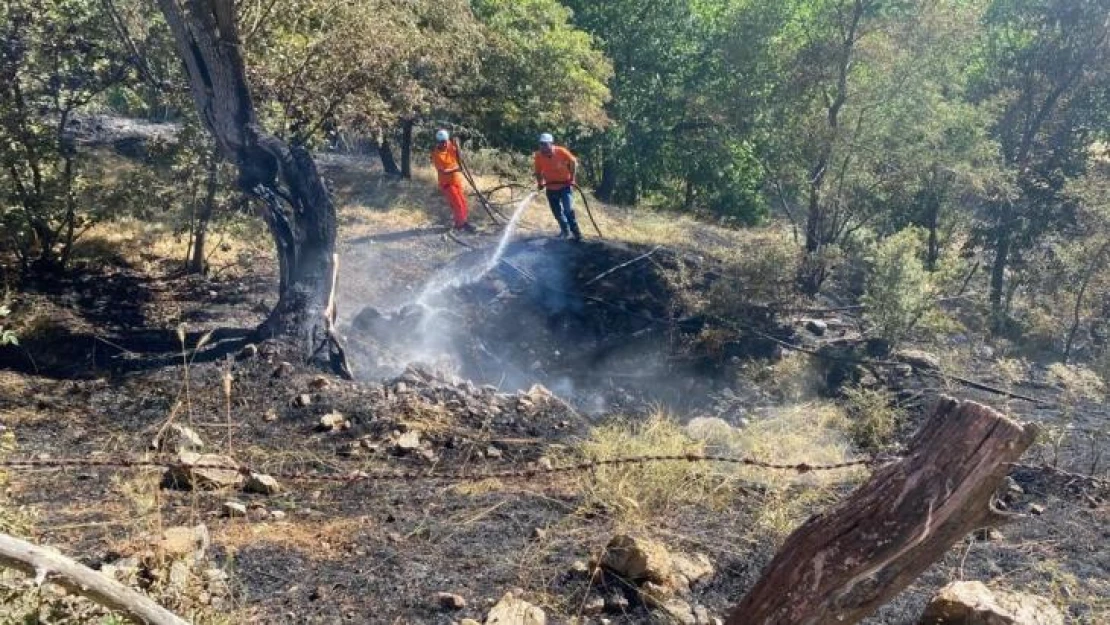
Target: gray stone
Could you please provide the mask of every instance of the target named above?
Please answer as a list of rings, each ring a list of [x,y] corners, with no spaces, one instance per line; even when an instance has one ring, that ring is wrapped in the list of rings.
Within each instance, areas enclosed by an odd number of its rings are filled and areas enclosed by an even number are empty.
[[[265,495],[275,495],[282,491],[280,483],[273,477],[265,474],[255,473],[251,473],[243,489],[247,492]]]
[[[806,321],[805,328],[816,336],[824,336],[828,329],[828,325],[825,321],[816,319],[811,319]]]
[[[162,451],[172,453],[178,453],[184,451],[197,452],[204,448],[205,444],[202,438],[190,427],[178,424],[172,424],[163,433],[160,440],[156,441],[155,447]]]
[[[346,417],[340,413],[333,411],[321,416],[319,420],[318,428],[323,431],[334,431],[348,428],[350,424]]]
[[[958,581],[945,586],[929,603],[918,625],[1063,625],[1065,621],[1059,610],[1047,599],[1030,594],[1000,591],[993,591],[980,581]]]
[[[421,444],[420,431],[416,430],[409,430],[398,437],[395,443],[395,450],[402,452],[411,452],[420,448]]]
[[[499,602],[490,610],[485,621],[485,625],[546,625],[546,615],[543,610],[517,597],[511,592],[505,594]]]
[[[467,602],[465,598],[458,594],[445,592],[440,592],[435,595],[434,601],[436,606],[446,610],[461,610],[467,606]]]
[[[247,507],[242,502],[234,501],[228,501],[224,503],[222,508],[224,516],[231,518],[242,518],[247,516]]]
[[[922,350],[906,349],[894,353],[895,359],[908,364],[916,369],[928,371],[941,369],[941,361],[937,355]]]
[[[201,490],[215,490],[240,486],[245,479],[234,460],[226,456],[215,454],[199,454],[192,452],[180,452],[178,456],[178,462],[167,469],[163,480],[168,484],[180,487]]]

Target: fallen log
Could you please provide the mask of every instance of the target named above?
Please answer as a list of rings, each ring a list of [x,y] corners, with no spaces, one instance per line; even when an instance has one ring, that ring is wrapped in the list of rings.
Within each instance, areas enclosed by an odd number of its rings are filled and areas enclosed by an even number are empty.
[[[1020,424],[987,406],[944,397],[909,446],[909,452],[902,460],[879,468],[869,480],[838,505],[808,520],[788,537],[755,586],[731,612],[726,625],[847,625],[860,621],[901,591],[959,540],[975,529],[999,525],[1015,515],[1005,515],[992,506],[991,498],[1009,470],[1036,437],[1036,426]]]
[[[37,582],[50,581],[108,608],[119,612],[134,622],[150,625],[188,625],[188,622],[162,607],[149,598],[114,580],[72,560],[58,553],[5,534],[0,534],[0,566],[16,569],[34,576]]]

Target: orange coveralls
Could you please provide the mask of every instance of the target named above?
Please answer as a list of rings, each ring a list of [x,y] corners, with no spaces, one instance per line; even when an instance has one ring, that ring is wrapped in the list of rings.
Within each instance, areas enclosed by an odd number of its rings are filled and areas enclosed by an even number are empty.
[[[452,211],[454,226],[459,229],[468,222],[468,204],[463,189],[464,180],[461,170],[458,147],[453,141],[448,141],[443,149],[436,147],[431,151],[431,160],[438,173],[438,184]]]

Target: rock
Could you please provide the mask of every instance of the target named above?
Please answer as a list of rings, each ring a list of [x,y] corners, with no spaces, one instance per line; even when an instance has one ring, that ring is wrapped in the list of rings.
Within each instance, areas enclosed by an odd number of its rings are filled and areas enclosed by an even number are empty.
[[[712,443],[726,443],[735,431],[727,422],[720,418],[716,417],[697,417],[690,420],[685,427],[686,435],[695,440]]]
[[[697,625],[697,619],[690,604],[680,598],[672,597],[658,607],[663,611],[675,622],[685,625]]]
[[[249,344],[244,345],[237,355],[237,359],[244,360],[254,358],[258,353],[258,347],[254,344],[247,343]]]
[[[270,518],[275,521],[283,521],[287,516],[285,512],[280,510],[274,510],[270,512]]]
[[[606,602],[603,596],[592,594],[591,593],[581,605],[580,609],[582,614],[592,616],[599,614],[605,611],[606,607]]]
[[[606,611],[617,614],[626,614],[630,608],[630,603],[628,597],[622,592],[614,592],[606,597]]]
[[[1029,508],[1030,512],[1035,515],[1042,515],[1045,511],[1044,506],[1039,504],[1032,504]]]
[[[205,444],[202,438],[191,428],[178,424],[172,424],[155,443],[155,448],[165,452],[174,453],[185,451],[197,452],[204,448]]]
[[[231,518],[242,518],[247,516],[247,508],[243,503],[236,501],[228,501],[223,504],[222,509],[224,516]]]
[[[308,384],[309,390],[319,391],[327,388],[331,385],[331,381],[326,376],[315,376]]]
[[[287,376],[293,373],[295,369],[293,365],[286,361],[280,361],[272,373],[272,377],[279,378]]]
[[[293,406],[299,408],[303,408],[311,405],[312,401],[312,397],[308,394],[298,394],[293,398],[292,403]]]
[[[195,562],[202,561],[210,542],[210,536],[206,526],[201,524],[196,526],[177,526],[166,528],[162,533],[157,544],[157,553],[161,556],[170,559],[188,558]]]
[[[552,461],[546,457],[542,457],[537,460],[537,466],[540,470],[547,471],[552,471],[554,467]]]
[[[348,428],[350,424],[346,417],[340,413],[332,411],[319,418],[318,429],[322,431],[334,431]]]
[[[440,592],[435,595],[435,604],[443,609],[450,610],[461,610],[467,606],[467,602],[465,598],[457,594],[445,592]]]
[[[486,452],[486,456],[490,458],[497,459],[502,458],[503,454],[501,450],[496,447],[491,445],[487,448]]]
[[[463,619],[459,622],[459,625],[483,625],[474,619],[467,618]]]
[[[252,472],[246,481],[244,488],[246,492],[264,495],[274,495],[279,493],[282,489],[280,484],[276,479],[269,475]]]
[[[609,542],[601,561],[601,566],[630,581],[649,581],[661,584],[668,583],[674,571],[674,563],[666,547],[659,543],[645,539],[622,534],[613,537]]]
[[[687,585],[692,586],[712,576],[716,572],[708,557],[703,554],[684,554],[678,553],[672,555],[672,560],[674,567],[676,573],[684,578]]]
[[[825,321],[816,319],[811,319],[806,321],[805,326],[808,331],[817,336],[824,336],[828,330],[828,325]]]
[[[199,454],[192,452],[182,452],[178,454],[177,463],[168,468],[164,476],[164,483],[171,486],[201,490],[214,490],[241,486],[244,478],[235,461],[229,457],[216,454]]]
[[[278,417],[277,411],[271,408],[264,412],[262,417],[263,421],[268,423],[276,421]]]
[[[168,589],[175,594],[183,594],[187,589],[190,576],[190,566],[183,561],[178,560],[173,562],[170,568],[168,578]]]
[[[1064,616],[1046,599],[1030,594],[999,591],[993,591],[978,581],[957,581],[946,586],[930,601],[918,625],[1064,625]]]
[[[546,614],[539,608],[516,597],[511,592],[505,594],[502,598],[489,612],[485,621],[485,625],[546,625]]]
[[[401,453],[408,453],[419,449],[421,444],[420,435],[420,431],[416,430],[409,430],[397,438],[394,445],[395,450]]]
[[[942,367],[939,357],[934,354],[920,350],[906,349],[896,351],[892,356],[897,360],[907,363],[917,369],[928,371],[933,370],[938,370]]]

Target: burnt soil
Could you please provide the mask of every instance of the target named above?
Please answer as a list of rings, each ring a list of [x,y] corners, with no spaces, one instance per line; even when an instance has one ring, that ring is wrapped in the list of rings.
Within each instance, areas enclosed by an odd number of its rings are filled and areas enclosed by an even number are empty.
[[[712,395],[735,382],[740,367],[753,360],[778,359],[782,349],[774,340],[793,340],[794,329],[777,321],[771,309],[754,305],[736,311],[730,320],[710,318],[686,303],[690,296],[709,292],[722,273],[712,261],[691,253],[598,240],[578,243],[536,236],[508,244],[501,259],[491,263],[492,249],[468,251],[437,271],[417,300],[389,312],[369,305],[356,315],[346,333],[351,338],[359,375],[371,379],[394,375],[410,363],[422,361],[480,384],[489,384],[506,391],[520,391],[539,382],[591,414],[636,410],[647,404],[662,404],[684,411],[705,406]],[[680,284],[677,276],[694,276]]]
[[[266,342],[242,351],[272,298],[272,267],[257,266],[240,275],[211,279],[145,274],[120,262],[88,268],[28,293],[15,310],[51,310],[51,330],[17,348],[0,349],[0,420],[16,436],[18,456],[112,458],[143,454],[167,419],[192,425],[211,446],[263,471],[347,475],[356,471],[480,471],[535,467],[543,457],[566,458],[592,425],[661,401],[691,409],[679,415],[717,414],[722,393],[747,406],[777,402],[777,389],[742,386],[734,376],[745,363],[779,355],[762,337],[689,310],[669,276],[692,275],[681,287],[706,293],[719,270],[694,252],[662,251],[586,286],[597,275],[650,250],[595,240],[580,246],[541,238],[514,242],[505,258],[532,277],[503,265],[473,283],[445,289],[432,306],[453,312],[445,361],[410,367],[396,353],[414,352],[429,311],[388,295],[361,297],[345,328],[365,379],[353,383],[320,376],[280,343]],[[255,623],[453,623],[467,617],[482,620],[490,604],[513,587],[547,610],[550,622],[567,623],[579,610],[591,584],[571,566],[596,554],[619,527],[610,510],[590,504],[573,476],[487,481],[467,486],[427,480],[328,482],[285,480],[286,492],[275,496],[158,490],[153,512],[130,495],[135,484],[157,484],[159,470],[70,469],[12,472],[4,507],[34,512],[29,536],[95,566],[148,550],[155,527],[206,522],[213,535],[210,562],[232,574],[238,620]],[[1110,580],[1106,503],[1084,486],[1016,471],[1023,492],[1004,495],[1011,512],[1044,511],[1021,518],[993,538],[960,543],[867,623],[914,624],[930,594],[953,578],[984,579],[1012,588],[1058,588],[1073,622],[1098,623],[1107,608],[1087,600]],[[753,489],[719,510],[690,507],[644,528],[671,547],[708,554],[718,572],[689,598],[719,617],[751,586],[776,549],[775,539],[750,532],[753,512],[773,503],[774,494]],[[433,234],[348,248],[346,271],[371,271],[358,262],[373,256],[383,277],[393,273],[383,259],[405,258],[407,272],[429,278],[483,262],[493,237],[472,238],[473,252]],[[754,309],[737,312],[736,321],[782,338],[796,337],[796,325]],[[614,623],[644,623],[650,617],[626,586],[606,580],[630,599],[628,608],[604,615]],[[444,613],[432,598],[443,590],[467,597],[467,608]],[[251,504],[247,518],[224,518],[220,506],[231,497]],[[335,412],[350,425],[323,432],[319,419]],[[925,381],[915,386],[921,413],[936,390]],[[1006,407],[1026,419],[1054,417],[1013,402]],[[729,331],[711,344],[695,340],[707,326]],[[408,431],[420,432],[417,448],[401,449],[397,441]],[[189,320],[183,354],[175,326]],[[449,259],[410,267],[412,256]],[[836,500],[832,493],[812,506],[815,514]],[[960,390],[960,396],[995,401],[999,398]],[[222,392],[225,375],[232,379],[230,397]],[[193,349],[209,331],[215,332],[200,350]]]

